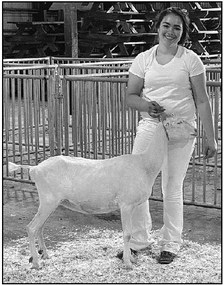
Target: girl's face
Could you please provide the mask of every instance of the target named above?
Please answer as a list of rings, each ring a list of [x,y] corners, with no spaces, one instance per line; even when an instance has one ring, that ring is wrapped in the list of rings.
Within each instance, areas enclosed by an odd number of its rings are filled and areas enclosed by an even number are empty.
[[[161,22],[158,30],[159,42],[160,43],[162,43],[167,46],[172,46],[177,45],[181,38],[183,31],[183,25],[182,21],[180,17],[176,15],[171,13],[171,14],[166,15]]]

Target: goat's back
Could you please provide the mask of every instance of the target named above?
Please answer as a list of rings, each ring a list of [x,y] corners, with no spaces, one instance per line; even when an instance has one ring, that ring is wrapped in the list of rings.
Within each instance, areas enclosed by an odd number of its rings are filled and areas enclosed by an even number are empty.
[[[58,156],[47,159],[38,165],[32,172],[32,177],[37,186],[39,194],[43,199],[56,197],[59,201],[68,200],[78,211],[92,213],[108,212],[118,208],[118,204],[123,202],[128,203],[139,203],[143,196],[147,198],[147,185],[148,181],[146,175],[142,172],[141,165],[141,161],[138,161],[138,157],[131,155],[123,155],[123,156],[102,160],[96,160],[64,156]]]

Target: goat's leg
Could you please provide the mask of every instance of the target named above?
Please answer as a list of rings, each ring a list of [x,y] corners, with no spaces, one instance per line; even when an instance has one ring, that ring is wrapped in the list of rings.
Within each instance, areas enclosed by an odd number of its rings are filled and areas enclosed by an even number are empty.
[[[44,242],[43,233],[43,228],[44,224],[40,229],[37,234],[38,240],[39,249],[38,252],[41,256],[41,258],[45,259],[49,258],[48,253],[47,255],[47,250],[46,246]]]
[[[39,268],[38,259],[38,255],[35,246],[35,239],[37,236],[37,234],[40,234],[40,229],[42,232],[42,228],[45,222],[50,215],[56,208],[58,204],[56,204],[51,201],[51,203],[41,203],[40,205],[37,213],[33,219],[29,224],[27,227],[28,236],[31,255],[31,257],[29,261],[32,262],[32,268],[36,268],[37,269]],[[43,239],[43,237],[39,238],[38,236],[38,238],[39,242],[41,238]],[[43,242],[40,244],[42,245],[45,243]],[[46,248],[44,244],[44,246],[46,252]]]
[[[123,253],[123,257],[124,263],[128,269],[131,269],[132,267],[131,261],[134,261],[131,255],[131,252],[129,242],[131,238],[132,227],[131,216],[132,218],[133,206],[131,205],[125,205],[121,206],[121,217],[123,233],[124,247]]]

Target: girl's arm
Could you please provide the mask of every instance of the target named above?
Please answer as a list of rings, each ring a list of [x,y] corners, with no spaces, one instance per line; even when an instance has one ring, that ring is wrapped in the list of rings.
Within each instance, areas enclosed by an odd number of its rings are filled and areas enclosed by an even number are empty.
[[[217,144],[215,138],[214,130],[214,126],[211,108],[208,95],[207,93],[206,84],[205,74],[203,73],[196,76],[191,77],[190,79],[193,92],[196,106],[205,131],[207,140],[207,144],[205,148],[205,157],[206,159],[214,156],[216,152],[217,148]]]
[[[144,84],[144,79],[141,78],[131,73],[129,73],[129,77],[127,91],[127,105],[132,108],[136,109],[140,111],[148,112],[151,117],[155,118],[159,117],[162,112],[164,112],[164,110],[159,104],[154,101],[149,102],[141,98],[140,95],[142,91]]]

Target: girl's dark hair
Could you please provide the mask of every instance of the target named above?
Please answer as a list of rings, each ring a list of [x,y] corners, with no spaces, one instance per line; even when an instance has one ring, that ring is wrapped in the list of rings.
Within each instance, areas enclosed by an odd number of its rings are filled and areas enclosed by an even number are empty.
[[[178,8],[179,7],[169,7],[161,12],[157,17],[156,25],[156,29],[158,29],[164,17],[169,14],[174,14],[180,17],[182,21],[183,25],[183,32],[180,41],[177,43],[183,45],[188,38],[189,36],[189,31],[190,19],[189,19],[187,10]]]

